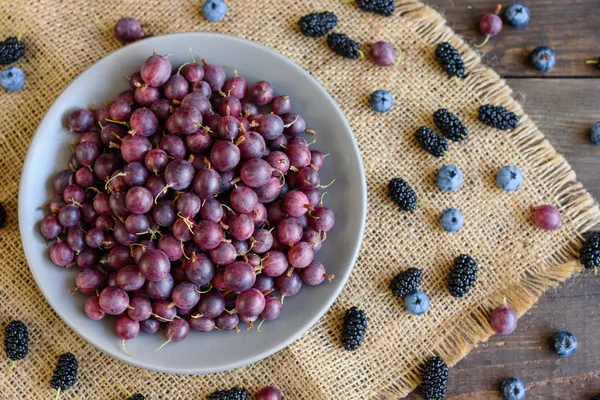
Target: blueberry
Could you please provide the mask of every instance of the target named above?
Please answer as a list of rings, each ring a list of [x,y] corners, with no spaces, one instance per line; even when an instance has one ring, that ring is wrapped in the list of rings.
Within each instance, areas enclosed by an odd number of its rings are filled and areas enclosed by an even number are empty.
[[[556,53],[550,48],[546,46],[539,46],[532,51],[529,56],[529,60],[532,66],[537,69],[543,72],[547,72],[551,70],[555,67],[556,63]]]
[[[9,91],[17,91],[21,89],[24,84],[25,78],[23,72],[18,68],[14,67],[10,67],[0,72],[0,85],[5,89]]]
[[[227,11],[227,7],[226,3],[221,0],[207,0],[202,7],[202,12],[205,19],[212,21],[219,21],[223,19]]]
[[[389,111],[392,107],[394,102],[394,98],[390,92],[386,90],[377,90],[371,94],[370,100],[370,104],[373,110],[380,113],[385,113]]]
[[[552,342],[552,348],[556,354],[562,357],[568,357],[575,353],[578,347],[578,342],[576,337],[571,332],[565,331],[560,331],[554,335]]]
[[[520,379],[512,377],[504,381],[501,385],[501,389],[502,395],[504,400],[521,400],[525,399],[527,390],[524,383]]]
[[[525,5],[518,3],[514,3],[506,8],[504,14],[504,19],[506,23],[515,27],[519,28],[527,25],[530,19],[530,13],[529,9]]]
[[[405,296],[404,301],[404,305],[409,313],[416,315],[421,315],[425,313],[428,309],[430,304],[430,298],[422,290],[416,290]]]
[[[515,191],[519,189],[522,185],[523,181],[523,177],[521,172],[518,168],[514,166],[509,165],[500,169],[496,177],[496,181],[499,186],[504,190],[509,191]]]
[[[444,191],[451,192],[456,190],[460,188],[463,182],[463,174],[461,170],[455,165],[444,165],[438,172],[436,177],[436,181],[439,188]]]
[[[595,123],[591,130],[590,135],[591,140],[594,144],[599,145],[600,145],[600,121],[599,121]]]
[[[442,214],[440,222],[443,228],[448,232],[455,232],[462,228],[464,223],[464,219],[462,213],[458,209],[452,208],[447,208]]]

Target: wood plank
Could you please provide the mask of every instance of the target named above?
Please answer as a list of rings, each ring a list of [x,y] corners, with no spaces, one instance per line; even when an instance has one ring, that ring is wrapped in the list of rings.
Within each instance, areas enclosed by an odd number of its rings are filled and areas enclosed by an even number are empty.
[[[499,385],[504,379],[514,376],[521,378],[528,387],[528,399],[552,399],[589,400],[600,393],[600,312],[597,305],[600,297],[600,278],[589,274],[575,276],[557,289],[551,289],[543,296],[535,307],[520,320],[517,330],[508,337],[495,336],[475,350],[451,371],[448,399],[477,400],[500,399]],[[600,197],[600,146],[593,145],[589,139],[589,128],[596,120],[600,120],[600,80],[556,79],[510,79],[509,83],[523,103],[526,111],[536,122],[548,139],[569,161],[577,173],[579,178],[596,197]],[[557,330],[571,330],[578,338],[581,347],[574,356],[564,359],[558,357],[550,350],[549,339]],[[420,399],[415,393],[407,399]]]
[[[600,7],[597,0],[539,0],[533,1],[519,0],[529,7],[532,16],[530,22],[526,27],[518,29],[505,24],[501,33],[481,49],[485,62],[505,77],[600,77],[600,68],[584,64],[586,59],[595,59],[600,56],[598,25],[600,18]],[[483,38],[478,29],[478,21],[484,14],[493,12],[497,3],[508,5],[513,1],[503,2],[491,0],[424,0],[428,4],[444,14],[450,25],[469,42],[474,44],[482,42]],[[557,54],[557,65],[551,72],[544,74],[529,66],[527,56],[530,51],[541,44],[554,48]]]

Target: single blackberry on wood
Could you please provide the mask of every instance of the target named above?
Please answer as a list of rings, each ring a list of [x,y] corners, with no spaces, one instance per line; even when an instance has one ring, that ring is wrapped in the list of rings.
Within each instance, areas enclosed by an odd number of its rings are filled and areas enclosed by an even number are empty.
[[[586,269],[593,269],[596,274],[600,265],[600,235],[594,235],[587,240],[582,247],[580,251],[580,261]]]
[[[434,114],[434,123],[444,136],[449,139],[456,142],[460,142],[468,137],[468,130],[456,115],[446,109],[439,109]]]
[[[51,387],[59,392],[57,396],[63,391],[67,390],[75,383],[78,372],[78,363],[75,356],[71,353],[66,353],[59,356],[57,365],[52,377],[51,383]]]
[[[421,374],[422,382],[420,386],[423,396],[425,400],[440,400],[444,399],[447,389],[448,375],[449,371],[445,362],[440,357],[432,357],[427,362]]]
[[[351,39],[345,34],[332,33],[327,36],[327,43],[330,49],[342,56],[348,58],[355,59],[363,56],[363,54],[359,43]]]
[[[415,137],[420,146],[434,156],[439,158],[443,156],[447,153],[449,149],[449,145],[447,141],[432,130],[422,125],[416,132]]]
[[[338,21],[337,16],[331,12],[322,12],[320,13],[313,13],[303,16],[299,21],[300,30],[305,36],[314,37],[321,37],[325,35],[337,25]]]
[[[462,78],[465,73],[465,66],[461,56],[455,48],[448,42],[444,42],[437,45],[435,52],[436,58],[441,66],[448,75],[452,77]]]
[[[487,104],[479,108],[478,119],[485,124],[492,127],[503,130],[510,130],[515,128],[519,122],[518,116],[512,112],[501,106],[494,106]]]
[[[464,254],[462,254],[455,259],[453,269],[451,270],[448,285],[449,291],[453,297],[464,297],[471,288],[477,279],[478,266],[476,261],[471,256]]]
[[[400,178],[394,178],[390,180],[388,186],[389,192],[392,199],[402,210],[407,211],[414,211],[417,206],[417,196],[413,189],[409,186],[407,182]]]
[[[8,64],[12,63],[16,61],[24,55],[24,45],[18,38],[14,37],[8,37],[4,42],[0,42],[0,64]]]
[[[249,395],[248,391],[245,388],[235,387],[228,390],[217,391],[209,395],[208,400],[247,400]]]
[[[416,290],[417,290],[421,282],[423,276],[421,270],[414,268],[410,268],[395,276],[391,282],[390,287],[394,295],[399,297],[403,297]]]
[[[22,359],[28,354],[28,340],[29,342],[27,327],[20,321],[12,321],[5,327],[4,347],[7,357],[13,361],[10,367],[11,371],[14,367],[17,361]]]
[[[394,13],[395,9],[395,0],[356,0],[358,7],[363,11],[376,13],[385,16],[390,16]]]
[[[367,327],[367,319],[364,310],[354,306],[347,310],[344,317],[342,337],[342,344],[346,350],[357,350],[363,342]]]

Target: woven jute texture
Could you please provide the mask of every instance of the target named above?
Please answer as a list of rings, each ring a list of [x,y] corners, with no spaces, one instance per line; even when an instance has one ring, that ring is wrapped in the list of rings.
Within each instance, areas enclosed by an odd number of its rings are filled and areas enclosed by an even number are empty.
[[[520,316],[531,307],[547,287],[559,284],[580,268],[575,260],[582,233],[600,220],[595,201],[576,180],[573,172],[511,96],[511,91],[496,73],[483,67],[478,56],[449,29],[438,13],[416,1],[397,2],[397,13],[389,18],[361,12],[355,5],[337,1],[228,1],[229,11],[222,23],[210,23],[201,17],[199,0],[157,1],[15,1],[0,1],[0,34],[4,38],[23,28],[27,54],[18,64],[28,77],[24,89],[18,93],[0,92],[0,168],[2,175],[0,201],[8,208],[8,224],[0,234],[0,322],[3,327],[12,317],[25,321],[30,329],[31,352],[12,374],[0,373],[0,399],[47,399],[53,396],[49,383],[57,355],[69,350],[78,356],[81,374],[75,386],[61,395],[63,399],[120,399],[124,397],[114,386],[115,380],[145,393],[149,399],[201,399],[214,390],[240,385],[254,392],[274,381],[283,388],[286,399],[367,399],[404,397],[419,384],[419,365],[432,354],[441,356],[452,366],[492,333],[487,321],[490,312],[505,297]],[[17,191],[22,163],[33,131],[53,100],[81,71],[121,45],[101,25],[110,26],[123,15],[139,17],[146,33],[159,34],[184,31],[215,31],[241,36],[274,48],[309,71],[332,94],[350,122],[363,157],[367,176],[369,209],[364,241],[358,262],[343,293],[323,319],[290,347],[256,364],[233,371],[206,376],[181,376],[145,371],[110,358],[80,339],[57,317],[37,289],[24,258],[17,222]],[[466,176],[463,187],[455,193],[443,193],[435,186],[435,173],[445,163],[420,150],[412,136],[419,125],[433,126],[432,113],[442,107],[455,111],[470,128],[471,136],[465,143],[451,145],[451,154]],[[302,14],[326,10],[335,11],[340,21],[336,31],[345,33],[365,45],[383,39],[403,51],[400,65],[382,69],[365,60],[346,60],[329,51],[323,39],[305,38],[295,27]],[[398,272],[413,266],[424,270],[423,289],[432,297],[432,305],[424,317],[409,316],[397,298],[374,296],[387,290],[390,279]],[[479,281],[465,299],[452,298],[445,287],[454,256],[478,250]],[[362,349],[347,353],[340,346],[341,322],[345,309],[363,299],[370,326]],[[522,121],[514,131],[504,132],[485,127],[465,110],[488,103],[505,106],[519,115]],[[434,59],[434,45],[448,40],[463,54],[469,75],[460,85],[447,77]],[[386,186],[391,177],[404,177],[426,202],[414,213],[401,213],[386,194]],[[547,203],[557,205],[563,216],[563,227],[551,233],[538,230],[531,221],[531,207]],[[496,171],[505,164],[517,165],[523,172],[526,184],[516,193],[502,192],[494,182]],[[438,224],[441,211],[450,206],[461,208],[467,222],[461,231],[447,235]],[[369,93],[382,87],[392,91],[397,103],[385,116],[372,112],[368,104]]]

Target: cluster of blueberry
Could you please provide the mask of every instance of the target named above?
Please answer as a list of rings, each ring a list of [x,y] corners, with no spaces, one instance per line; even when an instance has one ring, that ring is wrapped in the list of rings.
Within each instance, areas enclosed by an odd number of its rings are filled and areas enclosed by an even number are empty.
[[[462,172],[458,166],[454,165],[444,165],[438,172],[436,176],[436,181],[437,185],[442,191],[451,192],[458,190],[462,185],[464,177]],[[499,187],[504,190],[510,192],[518,190],[522,186],[523,180],[523,176],[519,168],[511,165],[508,165],[501,168],[496,175],[496,181]],[[440,222],[443,228],[448,232],[455,232],[462,228],[464,221],[463,215],[458,209],[452,208],[447,208],[442,214]]]

